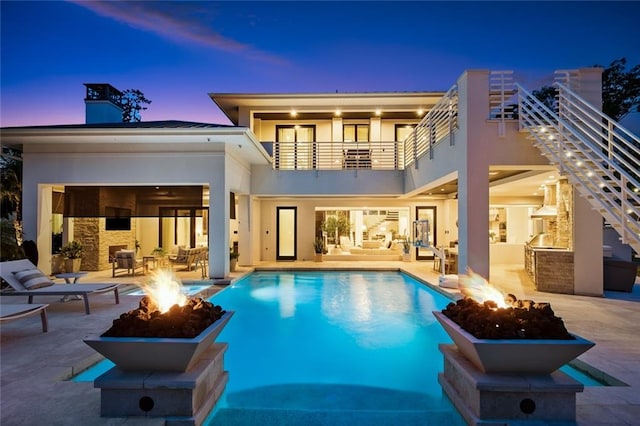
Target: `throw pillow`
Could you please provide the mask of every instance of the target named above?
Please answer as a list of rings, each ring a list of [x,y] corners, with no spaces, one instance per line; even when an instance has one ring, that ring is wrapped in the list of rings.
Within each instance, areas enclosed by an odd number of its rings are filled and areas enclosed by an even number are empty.
[[[16,271],[12,272],[16,278],[23,286],[29,290],[46,287],[54,285],[52,281],[40,271],[36,269],[28,269],[30,270]]]

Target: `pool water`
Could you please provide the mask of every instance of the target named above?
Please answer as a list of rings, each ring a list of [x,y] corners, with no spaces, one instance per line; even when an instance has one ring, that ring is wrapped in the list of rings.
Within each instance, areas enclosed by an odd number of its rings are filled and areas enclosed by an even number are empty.
[[[182,292],[188,296],[193,296],[197,294],[210,288],[212,284],[184,284]],[[136,288],[126,293],[128,295],[137,296],[141,296],[145,295],[144,290],[140,288]]]
[[[260,409],[271,419],[271,424],[294,423],[292,416],[302,413],[323,413],[319,424],[335,423],[340,416],[345,423],[371,421],[362,417],[372,415],[383,424],[391,419],[402,424],[424,424],[425,416],[437,414],[442,422],[464,423],[443,393],[437,378],[443,367],[442,357],[437,344],[452,342],[430,312],[446,307],[450,300],[406,275],[396,272],[257,272],[249,275],[211,298],[212,302],[236,313],[216,341],[229,343],[224,366],[229,372],[229,381],[223,396],[209,420],[211,424],[247,424],[253,421],[260,423]],[[242,421],[242,411],[252,413],[252,420]],[[335,419],[326,413],[341,413]],[[276,421],[278,409],[284,417]],[[398,417],[400,410],[405,411],[405,418]]]

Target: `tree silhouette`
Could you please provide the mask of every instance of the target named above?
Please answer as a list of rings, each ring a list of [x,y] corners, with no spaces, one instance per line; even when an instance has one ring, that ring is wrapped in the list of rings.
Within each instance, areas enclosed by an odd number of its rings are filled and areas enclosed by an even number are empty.
[[[603,104],[602,109],[605,114],[617,121],[619,121],[631,112],[640,112],[640,65],[636,65],[626,72],[627,61],[624,57],[613,61],[603,72],[602,81],[603,90],[602,95]]]
[[[143,104],[151,104],[151,100],[147,99],[143,93],[137,89],[128,89],[123,91],[120,101],[123,109],[122,118],[123,122],[141,122],[141,111],[147,110],[147,107]]]

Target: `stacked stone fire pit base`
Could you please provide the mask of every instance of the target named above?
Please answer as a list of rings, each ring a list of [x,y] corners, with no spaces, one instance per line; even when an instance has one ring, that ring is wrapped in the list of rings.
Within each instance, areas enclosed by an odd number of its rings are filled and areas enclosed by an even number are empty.
[[[200,299],[195,299],[183,306],[174,305],[167,313],[162,314],[144,297],[138,309],[124,314],[114,321],[114,326],[101,336],[84,339],[86,343],[115,364],[113,368],[94,380],[94,387],[101,389],[101,417],[162,417],[166,426],[198,426],[202,424],[224,391],[228,378],[228,372],[224,370],[224,354],[227,349],[227,343],[214,343],[234,313]],[[147,330],[163,337],[135,337],[147,334]],[[134,335],[121,337],[122,332]],[[195,337],[184,337],[185,333]]]
[[[114,367],[94,380],[94,386],[101,389],[101,417],[126,417],[135,416],[164,417],[166,426],[201,425],[220,397],[228,381],[228,373],[223,366],[223,356],[227,349],[227,343],[214,343],[206,349],[195,364],[187,372],[169,372],[165,371],[147,372],[127,371]]]
[[[496,309],[489,304],[480,304],[470,299],[462,299],[454,304],[450,303],[444,311],[432,313],[453,341],[455,345],[439,345],[444,357],[444,371],[439,376],[439,383],[469,425],[548,424],[575,424],[576,412],[576,392],[583,392],[584,386],[558,369],[592,347],[594,343],[567,332],[561,319],[556,317],[548,304],[521,303],[522,307]],[[498,332],[526,336],[546,327],[550,329],[538,337],[522,338],[486,337],[480,338],[485,332],[492,336]],[[477,337],[466,329],[476,330]],[[543,324],[555,325],[549,328]]]
[[[547,375],[533,374],[529,375],[499,374],[491,374],[483,373],[458,351],[455,345],[440,345],[440,350],[444,356],[444,372],[439,374],[438,380],[444,391],[469,425],[479,425],[502,426],[516,422],[520,425],[533,424],[575,424],[576,412],[576,392],[583,392],[583,385],[560,371]]]

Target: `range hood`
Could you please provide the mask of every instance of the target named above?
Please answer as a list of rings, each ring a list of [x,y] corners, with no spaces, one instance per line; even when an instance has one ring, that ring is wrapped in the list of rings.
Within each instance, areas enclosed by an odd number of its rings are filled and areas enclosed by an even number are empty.
[[[557,217],[556,196],[556,185],[545,185],[544,190],[544,197],[543,206],[530,215],[531,218],[553,218]]]

